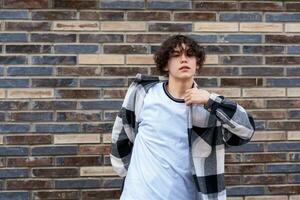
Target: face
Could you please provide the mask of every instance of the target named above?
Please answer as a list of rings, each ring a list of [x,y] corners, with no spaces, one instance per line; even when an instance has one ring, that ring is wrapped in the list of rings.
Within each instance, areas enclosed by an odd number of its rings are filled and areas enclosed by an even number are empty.
[[[169,75],[169,79],[171,78],[184,80],[188,79],[192,79],[196,72],[197,65],[196,62],[197,61],[195,56],[183,42],[182,44],[182,50],[181,50],[178,45],[171,53],[167,66],[166,65],[165,70],[168,70]]]

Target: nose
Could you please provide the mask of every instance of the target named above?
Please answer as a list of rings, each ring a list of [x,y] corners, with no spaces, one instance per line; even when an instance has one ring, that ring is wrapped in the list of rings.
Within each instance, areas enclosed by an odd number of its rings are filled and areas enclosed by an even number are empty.
[[[184,52],[183,54],[182,52],[181,56],[181,60],[182,62],[187,60],[187,58]]]

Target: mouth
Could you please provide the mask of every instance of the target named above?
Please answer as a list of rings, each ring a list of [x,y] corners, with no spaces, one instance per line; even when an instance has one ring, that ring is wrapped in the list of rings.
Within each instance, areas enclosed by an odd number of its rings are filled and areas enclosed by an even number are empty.
[[[189,69],[191,68],[187,66],[183,66],[178,69],[180,70]]]

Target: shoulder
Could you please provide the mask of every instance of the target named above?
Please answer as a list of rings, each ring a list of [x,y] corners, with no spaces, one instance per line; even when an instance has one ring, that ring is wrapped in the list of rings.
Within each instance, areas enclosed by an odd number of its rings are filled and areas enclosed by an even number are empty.
[[[150,88],[158,83],[163,82],[164,80],[164,78],[162,76],[152,75],[137,73],[134,79],[130,85],[130,87],[140,88],[137,90],[141,90],[141,89],[147,92],[149,89]]]

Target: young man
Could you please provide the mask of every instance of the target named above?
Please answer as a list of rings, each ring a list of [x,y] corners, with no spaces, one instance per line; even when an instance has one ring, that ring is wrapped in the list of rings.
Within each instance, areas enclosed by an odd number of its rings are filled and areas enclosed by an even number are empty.
[[[120,111],[117,116],[112,131],[111,162],[114,169],[124,180],[122,189],[121,200],[226,200],[226,191],[224,181],[224,161],[225,147],[236,146],[249,142],[254,133],[255,127],[253,119],[241,106],[223,96],[200,89],[193,77],[203,64],[205,57],[204,49],[197,44],[193,39],[182,35],[174,35],[163,42],[159,50],[155,53],[154,58],[157,68],[162,74],[168,77],[165,81],[162,76],[153,76],[142,74],[137,74],[135,79],[129,87]]]

